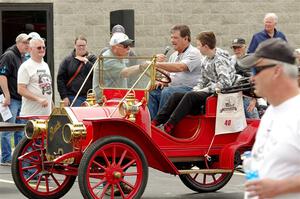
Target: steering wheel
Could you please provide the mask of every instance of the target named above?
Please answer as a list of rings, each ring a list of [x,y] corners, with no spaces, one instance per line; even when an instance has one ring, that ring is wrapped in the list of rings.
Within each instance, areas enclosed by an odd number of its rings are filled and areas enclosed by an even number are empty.
[[[155,80],[165,84],[167,84],[171,82],[171,79],[168,73],[165,71],[159,68],[156,68],[156,75]]]

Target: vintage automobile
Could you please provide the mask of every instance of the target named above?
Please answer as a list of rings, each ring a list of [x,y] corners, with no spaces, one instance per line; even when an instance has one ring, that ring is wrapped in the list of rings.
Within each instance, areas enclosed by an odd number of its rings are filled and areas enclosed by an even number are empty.
[[[92,89],[87,95],[87,100],[82,107],[64,107],[61,103],[60,107],[55,108],[49,117],[27,116],[22,119],[28,119],[25,129],[26,136],[14,150],[12,165],[12,176],[17,187],[27,198],[44,198],[51,199],[63,197],[71,188],[77,176],[80,190],[84,198],[141,198],[147,184],[149,167],[153,168],[166,173],[179,176],[184,185],[196,192],[213,192],[222,188],[231,178],[235,168],[240,162],[240,154],[246,150],[251,149],[260,120],[247,120],[247,126],[243,131],[227,134],[215,135],[215,129],[217,94],[209,97],[204,107],[194,107],[203,109],[203,113],[197,116],[186,116],[176,127],[172,135],[167,134],[159,128],[151,125],[150,115],[147,106],[149,91],[155,87],[155,81],[170,81],[168,74],[155,68],[156,57],[137,57],[136,63],[142,63],[134,75],[130,77],[112,76],[116,71],[106,64],[115,57],[99,57],[93,68],[99,67],[100,99]],[[117,82],[119,77],[128,84],[124,87],[120,87]],[[128,57],[123,60],[128,62]]]

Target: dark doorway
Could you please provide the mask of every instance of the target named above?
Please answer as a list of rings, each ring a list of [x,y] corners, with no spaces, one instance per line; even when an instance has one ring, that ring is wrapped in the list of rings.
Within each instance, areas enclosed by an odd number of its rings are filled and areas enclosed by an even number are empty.
[[[45,38],[46,40],[47,49],[45,59],[49,66],[51,71],[52,77],[54,77],[53,42],[53,5],[50,3],[37,4],[31,3],[0,3],[0,55],[9,47],[15,44],[15,39],[19,33],[26,33],[35,32],[39,33],[41,37]]]
[[[118,24],[122,25],[125,29],[125,33],[127,34],[129,38],[134,40],[135,39],[134,21],[134,10],[128,9],[130,10],[118,10],[110,12],[110,32],[112,28],[112,27]]]

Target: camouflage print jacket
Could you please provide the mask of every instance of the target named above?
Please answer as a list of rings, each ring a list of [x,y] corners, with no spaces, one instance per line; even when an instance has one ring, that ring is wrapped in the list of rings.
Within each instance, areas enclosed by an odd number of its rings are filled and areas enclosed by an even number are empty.
[[[200,78],[197,85],[192,89],[195,91],[201,91],[209,93],[211,93],[215,92],[216,87],[221,89],[230,86],[232,86],[236,78],[236,71],[230,60],[230,57],[227,51],[221,50],[223,49],[216,48],[216,53],[214,57],[212,58],[205,57],[202,62],[202,68]]]

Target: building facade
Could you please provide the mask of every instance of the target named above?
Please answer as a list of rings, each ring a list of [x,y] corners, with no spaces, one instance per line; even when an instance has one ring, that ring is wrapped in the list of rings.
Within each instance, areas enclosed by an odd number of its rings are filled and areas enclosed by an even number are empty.
[[[8,37],[10,36],[15,38],[20,31],[29,32],[32,30],[38,32],[47,39],[47,61],[51,68],[53,77],[56,78],[58,67],[62,59],[73,49],[75,37],[80,34],[86,35],[88,42],[88,48],[93,54],[98,54],[100,49],[107,46],[110,37],[111,19],[111,12],[118,10],[133,10],[134,14],[133,22],[135,45],[135,50],[138,55],[147,55],[151,56],[157,53],[162,53],[167,45],[170,45],[170,35],[169,31],[172,26],[176,24],[185,24],[190,26],[192,33],[193,43],[195,44],[195,37],[198,32],[205,30],[211,30],[215,32],[217,36],[218,46],[228,50],[232,39],[236,37],[243,37],[249,42],[253,33],[257,32],[263,29],[263,18],[266,12],[274,12],[279,16],[278,29],[286,34],[289,44],[295,47],[300,48],[300,14],[299,10],[300,6],[300,1],[296,0],[192,0],[185,1],[181,0],[65,0],[0,0],[0,22],[1,20],[0,34],[2,45],[0,48],[0,53],[4,52],[6,47],[12,44]],[[30,21],[35,21],[24,26],[18,23],[21,19],[15,19],[9,14],[20,13],[25,12],[24,19],[31,15]],[[8,30],[7,27],[8,20],[4,17],[9,17],[18,29]],[[59,102],[59,96],[55,87],[56,96],[55,101]],[[44,19],[39,21],[40,17]]]

